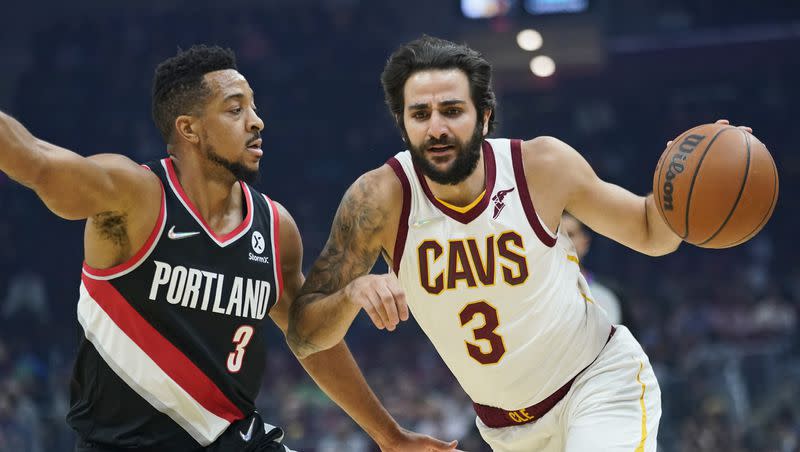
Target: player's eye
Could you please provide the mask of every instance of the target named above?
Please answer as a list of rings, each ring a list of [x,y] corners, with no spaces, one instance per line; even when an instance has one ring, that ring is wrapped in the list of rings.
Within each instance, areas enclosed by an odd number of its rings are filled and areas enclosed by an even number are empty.
[[[414,113],[413,112],[412,117],[415,119],[422,120],[428,117],[428,113],[423,111],[418,111]]]

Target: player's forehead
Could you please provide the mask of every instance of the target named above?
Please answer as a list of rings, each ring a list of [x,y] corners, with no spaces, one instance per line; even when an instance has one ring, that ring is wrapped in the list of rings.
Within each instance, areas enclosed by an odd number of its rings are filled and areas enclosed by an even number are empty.
[[[212,91],[212,99],[218,101],[222,101],[233,98],[241,98],[252,99],[254,94],[252,89],[244,76],[234,69],[226,69],[206,73],[204,77],[206,84]]]
[[[433,108],[444,103],[451,104],[455,101],[460,101],[467,105],[472,105],[469,82],[467,75],[459,69],[435,69],[415,72],[409,77],[404,86],[405,109],[423,107]]]

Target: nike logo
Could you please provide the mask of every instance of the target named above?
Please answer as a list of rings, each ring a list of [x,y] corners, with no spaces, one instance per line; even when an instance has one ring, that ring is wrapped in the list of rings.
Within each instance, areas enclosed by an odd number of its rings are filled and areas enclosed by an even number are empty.
[[[239,433],[243,441],[248,442],[249,442],[252,436],[253,429],[255,418],[253,418],[252,420],[251,418],[251,423],[248,430],[246,434],[245,434],[240,431]]]
[[[175,232],[175,226],[173,225],[168,232],[168,238],[173,240],[177,240],[187,238],[201,233],[199,231],[187,232]]]
[[[432,222],[437,221],[443,219],[443,217],[441,216],[437,216],[435,217],[428,218],[426,219],[422,219],[415,222],[411,225],[416,228],[423,226]]]

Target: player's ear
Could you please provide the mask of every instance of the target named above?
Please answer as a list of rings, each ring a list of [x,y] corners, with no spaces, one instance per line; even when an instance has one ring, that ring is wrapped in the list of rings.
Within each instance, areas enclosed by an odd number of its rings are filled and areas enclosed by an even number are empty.
[[[492,113],[492,109],[491,108],[487,108],[483,113],[482,132],[483,137],[488,135],[489,125],[489,117],[490,119]]]
[[[200,140],[200,137],[196,130],[198,126],[192,116],[186,115],[179,115],[175,121],[175,127],[178,137],[193,144],[198,144]]]

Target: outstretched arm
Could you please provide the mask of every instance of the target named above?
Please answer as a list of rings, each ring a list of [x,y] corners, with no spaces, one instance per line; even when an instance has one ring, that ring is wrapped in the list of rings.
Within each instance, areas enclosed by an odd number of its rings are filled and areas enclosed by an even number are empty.
[[[32,135],[23,125],[7,114],[0,112],[0,169],[11,178],[34,191],[52,212],[66,219],[85,219],[104,212],[126,212],[139,207],[140,199],[160,199],[160,186],[158,180],[153,174],[121,155],[104,154],[86,158],[68,150],[39,139]]]
[[[668,254],[676,249],[682,241],[665,223],[658,212],[652,195],[639,196],[619,186],[600,179],[585,159],[574,149],[560,140],[550,137],[539,137],[523,143],[523,158],[525,162],[526,174],[538,212],[540,203],[544,205],[557,224],[563,210],[567,211],[596,232],[639,252],[654,256]],[[548,200],[535,196],[537,187],[548,187]]]
[[[330,349],[299,360],[307,372],[322,390],[374,439],[383,451],[442,451],[453,450],[457,442],[445,443],[427,436],[416,434],[402,429],[385,409],[368,385],[344,341],[341,341]],[[280,230],[281,269],[284,280],[284,292],[276,306],[271,310],[270,315],[273,320],[285,334],[288,326],[289,309],[303,284],[303,276],[301,271],[302,257],[302,244],[298,230],[292,218],[282,206],[277,205],[281,215]]]
[[[548,200],[537,199],[536,203],[542,200],[551,215],[558,219],[565,210],[596,232],[639,252],[653,256],[665,255],[676,250],[682,241],[669,227],[658,212],[653,195],[638,196],[623,188],[600,179],[583,157],[570,146],[552,137],[539,137],[523,143],[523,159],[529,184],[548,187]],[[752,132],[748,126],[739,126],[743,131]],[[720,119],[717,124],[729,124],[728,120]],[[531,197],[536,198],[536,192],[532,190]]]
[[[402,202],[402,188],[391,168],[385,165],[360,177],[346,192],[337,211],[329,238],[321,254],[310,271],[300,296],[291,307],[288,340],[290,346],[297,355],[303,357],[320,350],[328,349],[341,341],[359,310],[362,306],[377,327],[392,330],[399,321],[408,319],[408,312],[403,293],[394,275],[367,275],[383,249],[391,249],[386,244],[393,243],[399,216],[398,204]]]

